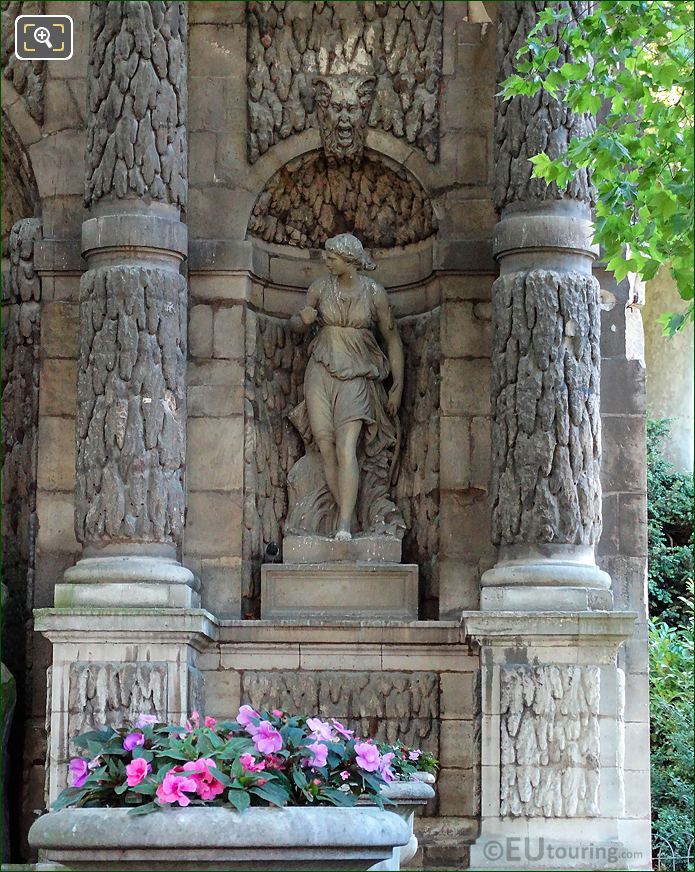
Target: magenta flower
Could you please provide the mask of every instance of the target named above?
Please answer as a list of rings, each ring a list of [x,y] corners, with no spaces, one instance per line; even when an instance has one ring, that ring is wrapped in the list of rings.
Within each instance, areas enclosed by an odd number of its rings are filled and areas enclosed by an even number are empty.
[[[332,722],[335,729],[341,736],[348,740],[352,738],[354,731],[347,728],[340,722],[335,719],[332,719]]]
[[[141,783],[144,779],[151,771],[152,767],[147,761],[142,758],[136,758],[126,766],[127,781],[128,787],[134,787]]]
[[[249,753],[244,754],[240,755],[239,759],[242,764],[244,771],[255,772],[263,771],[267,765],[265,761],[256,762],[254,757]]]
[[[325,745],[319,742],[315,742],[307,746],[311,752],[311,756],[302,760],[302,765],[316,768],[320,768],[326,765],[328,749]]]
[[[201,758],[196,761],[189,761],[183,765],[182,769],[193,777],[196,787],[196,791],[203,800],[211,800],[224,791],[224,786],[210,771],[210,767],[215,767],[215,762],[209,758]]]
[[[273,716],[277,717],[278,718],[282,718],[284,714],[282,710],[277,709],[273,709],[272,712]]]
[[[283,758],[278,755],[271,754],[266,756],[264,763],[268,769],[283,770],[285,769],[285,762]]]
[[[142,728],[156,724],[158,721],[157,715],[140,714],[137,720],[134,725],[137,728]]]
[[[88,761],[81,758],[72,758],[69,764],[69,769],[71,780],[70,786],[74,788],[79,788],[83,786],[87,779],[90,773]]]
[[[395,780],[395,776],[390,766],[390,765],[396,755],[392,752],[388,752],[381,757],[379,763],[379,771],[385,782],[389,783]]]
[[[306,722],[307,726],[311,732],[311,736],[316,739],[326,741],[333,741],[333,735],[331,726],[318,718],[308,718]]]
[[[380,755],[377,747],[371,743],[367,742],[355,743],[356,761],[358,766],[368,772],[376,772],[379,768]]]
[[[417,761],[421,755],[421,753],[422,753],[420,749],[414,749],[410,751],[408,756],[411,761]]]
[[[216,724],[216,720],[215,718],[210,716],[206,716],[204,722],[204,726],[209,728],[213,728]]]
[[[143,734],[139,732],[132,732],[126,736],[123,742],[123,746],[125,750],[130,752],[136,747],[144,745],[145,739]]]
[[[255,735],[257,728],[253,721],[259,719],[260,715],[249,705],[242,705],[237,715],[236,720],[251,736]]]
[[[156,795],[161,803],[177,803],[183,807],[190,805],[190,799],[185,793],[195,793],[197,788],[196,780],[191,777],[185,777],[178,774],[173,770],[166,774],[163,781],[157,788]]]
[[[253,737],[253,741],[258,751],[262,754],[270,754],[280,750],[283,743],[282,738],[278,730],[268,721],[261,721]]]
[[[343,781],[345,781],[349,779],[349,772],[346,770],[344,770],[340,772],[340,776]]]

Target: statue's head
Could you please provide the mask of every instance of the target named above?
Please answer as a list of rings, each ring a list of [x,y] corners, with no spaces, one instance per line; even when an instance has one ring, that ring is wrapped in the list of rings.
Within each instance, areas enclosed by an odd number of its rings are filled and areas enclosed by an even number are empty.
[[[344,267],[370,271],[375,269],[376,265],[364,249],[361,242],[353,234],[344,233],[328,239],[325,243],[326,259],[327,267],[331,273],[340,274],[344,271]]]
[[[376,81],[374,76],[350,74],[335,76],[322,76],[317,78],[314,83],[318,123],[324,150],[327,156],[342,159],[360,157],[364,148],[368,119],[374,95]]]

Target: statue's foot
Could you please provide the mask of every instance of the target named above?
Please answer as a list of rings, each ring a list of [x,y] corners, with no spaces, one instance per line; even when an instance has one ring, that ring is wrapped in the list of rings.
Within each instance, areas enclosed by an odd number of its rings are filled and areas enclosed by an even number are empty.
[[[335,536],[335,541],[349,541],[353,538],[349,527],[343,526],[342,525],[338,527]]]

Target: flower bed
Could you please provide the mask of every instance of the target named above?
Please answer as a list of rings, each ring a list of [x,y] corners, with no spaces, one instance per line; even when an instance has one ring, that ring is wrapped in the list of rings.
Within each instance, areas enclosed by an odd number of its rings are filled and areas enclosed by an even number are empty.
[[[243,705],[234,721],[217,721],[194,714],[185,726],[159,724],[153,716],[142,715],[134,724],[79,735],[74,743],[84,753],[70,762],[70,786],[59,795],[51,812],[33,825],[29,842],[44,853],[44,858],[77,869],[175,868],[179,869],[248,868],[361,868],[398,869],[400,856],[411,857],[417,844],[412,834],[412,810],[435,794],[422,780],[422,771],[436,772],[437,760],[417,749],[360,738],[338,721],[290,715],[278,710],[259,712]],[[146,814],[159,812],[150,824]]]
[[[242,705],[235,720],[218,722],[208,716],[202,721],[195,711],[185,727],[157,723],[155,716],[143,715],[133,725],[90,732],[77,737],[74,744],[85,753],[70,762],[71,785],[56,799],[54,810],[69,806],[128,807],[131,814],[145,814],[170,805],[229,805],[241,812],[251,806],[355,805],[362,796],[383,807],[382,788],[393,780],[410,780],[417,771],[436,771],[437,761],[430,755],[400,744],[386,744],[360,738],[334,718],[326,722],[316,717],[293,716],[278,710],[259,712]]]

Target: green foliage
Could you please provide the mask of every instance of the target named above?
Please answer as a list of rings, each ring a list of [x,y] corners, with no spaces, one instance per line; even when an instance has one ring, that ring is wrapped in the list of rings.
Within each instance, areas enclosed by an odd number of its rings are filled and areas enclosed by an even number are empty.
[[[648,421],[647,440],[648,550],[648,577],[650,612],[653,617],[659,617],[675,626],[685,626],[687,619],[683,598],[687,593],[687,584],[693,573],[693,507],[694,497],[693,476],[678,472],[662,453],[663,442],[669,431],[668,420]]]
[[[650,700],[652,764],[651,768],[654,848],[655,856],[662,852],[666,868],[671,868],[672,856],[683,858],[687,856],[693,825],[693,734],[694,676],[693,567],[693,476],[677,472],[662,454],[663,441],[669,434],[669,421],[661,420],[648,422],[647,455],[649,598],[652,618],[649,626]],[[673,868],[686,868],[678,863]]]
[[[608,268],[620,282],[630,271],[649,281],[663,263],[668,263],[682,299],[687,303],[686,311],[662,316],[665,332],[671,334],[693,319],[693,169],[695,145],[693,131],[693,18],[695,4],[689,0],[599,0],[579,28],[566,21],[570,9],[552,5],[542,11],[525,45],[519,51],[516,72],[502,84],[503,96],[535,95],[541,88],[566,102],[575,112],[601,114],[594,132],[570,142],[567,152],[554,160],[542,153],[532,158],[533,174],[564,189],[580,167],[589,167],[598,194],[594,241],[601,245]],[[556,44],[548,48],[547,30],[559,25],[574,62],[562,62]]]
[[[670,627],[662,620],[651,621],[649,631],[651,743],[652,752],[651,775],[654,847],[656,854],[665,844],[670,852],[681,859],[687,856],[688,846],[692,840],[694,807],[693,800],[693,775],[695,764],[693,749],[694,660],[693,631],[693,583],[689,581],[689,596],[682,598],[688,618],[687,624],[679,628]],[[682,864],[673,868],[683,869]]]

